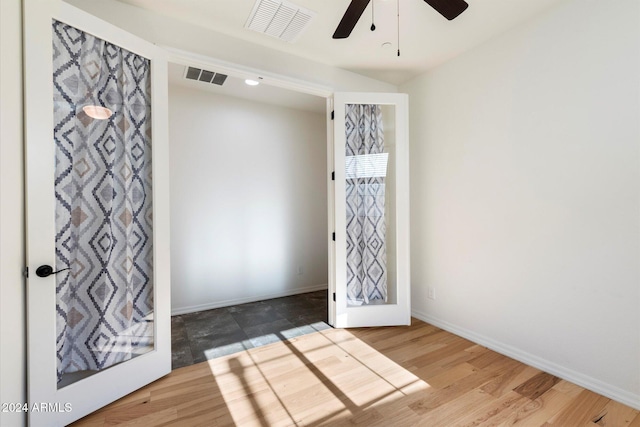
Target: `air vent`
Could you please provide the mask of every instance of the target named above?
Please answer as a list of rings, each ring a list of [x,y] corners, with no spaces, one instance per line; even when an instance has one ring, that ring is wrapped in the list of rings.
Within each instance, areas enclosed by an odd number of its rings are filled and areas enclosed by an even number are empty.
[[[191,67],[186,67],[185,79],[192,80],[200,81],[214,84],[222,86],[227,78],[227,75],[197,68]]]
[[[315,12],[305,9],[286,1],[280,0],[257,0],[251,13],[244,27],[291,43],[295,41],[307,27],[311,20],[315,16]]]

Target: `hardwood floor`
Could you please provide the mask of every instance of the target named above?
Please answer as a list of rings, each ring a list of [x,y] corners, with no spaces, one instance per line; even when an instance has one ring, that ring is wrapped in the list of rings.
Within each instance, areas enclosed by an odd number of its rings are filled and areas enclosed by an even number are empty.
[[[640,411],[631,408],[504,356],[415,319],[410,327],[357,329],[353,330],[330,329],[207,361],[175,370],[169,375],[77,422],[74,426],[138,425],[143,426],[317,426],[326,425],[399,426],[485,426],[506,425],[529,426],[591,426],[640,427]]]

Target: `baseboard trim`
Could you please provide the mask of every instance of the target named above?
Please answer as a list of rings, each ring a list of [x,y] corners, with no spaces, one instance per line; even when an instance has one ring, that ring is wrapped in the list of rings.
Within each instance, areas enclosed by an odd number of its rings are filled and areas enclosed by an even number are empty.
[[[294,295],[328,289],[328,284],[322,284],[300,288],[291,289],[281,292],[234,299],[225,300],[191,306],[172,308],[171,315],[178,315],[218,308],[247,303],[265,300],[268,299],[284,297]]]
[[[640,396],[619,388],[555,363],[539,357],[509,345],[450,323],[414,309],[411,316],[476,343],[526,364],[556,376],[636,409],[640,410]]]

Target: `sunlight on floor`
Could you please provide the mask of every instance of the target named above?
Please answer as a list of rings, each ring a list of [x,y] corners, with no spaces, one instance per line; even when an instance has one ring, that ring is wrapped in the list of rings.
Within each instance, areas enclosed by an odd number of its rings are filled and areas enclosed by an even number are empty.
[[[209,366],[224,399],[228,410],[237,426],[252,424],[265,426],[298,424],[315,425],[337,422],[343,418],[362,415],[362,422],[379,418],[375,407],[390,404],[409,395],[430,388],[428,384],[366,344],[347,331],[338,329],[325,331],[223,357],[227,362],[222,364],[220,358]],[[286,336],[286,330],[280,334]]]
[[[181,368],[78,421],[74,426],[135,425],[154,426],[333,426],[361,425],[369,427],[410,426],[551,425],[557,426],[592,425],[640,426],[639,411],[575,385],[428,324],[414,319],[410,327],[386,328],[330,329],[231,354]],[[276,334],[277,339],[284,339],[285,331]]]

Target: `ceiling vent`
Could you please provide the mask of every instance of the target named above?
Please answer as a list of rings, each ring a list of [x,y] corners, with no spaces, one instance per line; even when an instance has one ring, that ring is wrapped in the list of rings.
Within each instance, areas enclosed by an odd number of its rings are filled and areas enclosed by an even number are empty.
[[[185,79],[198,81],[215,84],[221,86],[223,85],[228,76],[224,74],[192,67],[186,67],[185,75]]]
[[[291,43],[297,40],[297,39],[306,28],[316,13],[283,0],[257,0],[251,13],[244,27]]]

